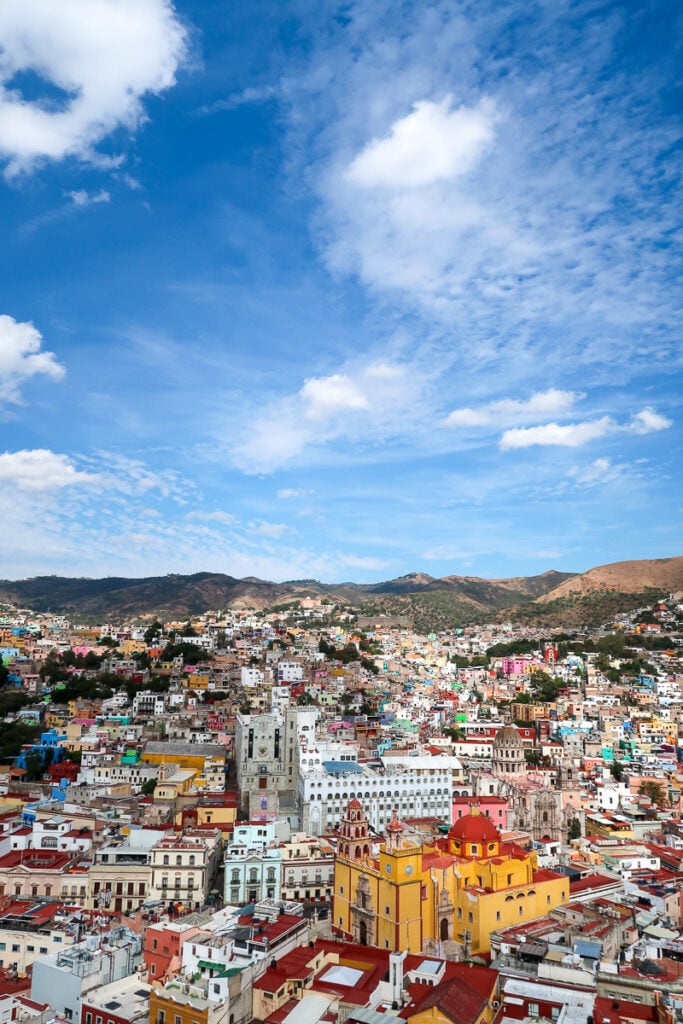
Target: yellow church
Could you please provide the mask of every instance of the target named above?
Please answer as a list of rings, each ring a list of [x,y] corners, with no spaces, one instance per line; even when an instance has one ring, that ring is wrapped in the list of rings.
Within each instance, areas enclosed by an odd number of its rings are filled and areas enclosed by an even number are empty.
[[[433,952],[454,941],[462,946],[465,955],[489,953],[491,931],[538,918],[569,899],[569,879],[552,871],[538,868],[536,855],[515,843],[504,841],[492,822],[475,807],[453,825],[447,836],[430,844],[407,840],[396,815],[387,827],[387,837],[377,857],[361,802],[352,798],[340,826],[334,878],[333,932],[355,942],[388,949]]]

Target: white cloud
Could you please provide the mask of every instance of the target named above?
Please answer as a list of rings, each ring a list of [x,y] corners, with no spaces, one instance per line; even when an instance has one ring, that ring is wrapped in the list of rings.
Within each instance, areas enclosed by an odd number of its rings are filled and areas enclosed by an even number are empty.
[[[280,537],[289,530],[288,525],[277,523],[273,523],[262,521],[253,527],[253,532],[257,535],[275,539],[281,538]]]
[[[344,374],[335,374],[327,377],[307,379],[304,384],[299,394],[304,404],[304,414],[307,419],[316,420],[322,420],[342,412],[367,409],[369,405],[368,399],[350,378]]]
[[[615,424],[610,417],[605,416],[598,420],[562,425],[553,422],[545,425],[506,430],[501,437],[499,444],[502,450],[520,449],[532,446],[555,446],[578,447],[592,440],[606,435],[615,429]]]
[[[215,522],[227,525],[231,525],[235,523],[236,519],[234,515],[221,510],[207,512],[196,510],[187,513],[187,519],[192,520],[196,520],[208,522]]]
[[[79,471],[68,456],[43,449],[0,453],[0,483],[5,487],[14,487],[21,491],[34,492],[50,491],[78,485],[91,485],[100,482],[97,475]]]
[[[30,0],[4,0],[0,7],[0,154],[7,162],[7,174],[30,170],[37,161],[72,156],[96,162],[104,160],[92,148],[118,127],[134,130],[144,118],[142,99],[148,92],[157,94],[174,85],[177,69],[186,52],[186,33],[175,14],[170,0]],[[25,97],[12,80],[19,72],[32,71],[48,84],[56,100]]]
[[[199,113],[207,115],[223,111],[230,111],[245,105],[260,104],[272,99],[278,95],[279,90],[277,86],[269,85],[258,87],[248,87],[227,97],[218,100],[201,108]]]
[[[458,365],[462,382],[483,368],[514,385],[543,387],[544,373],[571,386],[622,382],[652,368],[679,362],[676,340],[681,310],[671,262],[661,258],[678,234],[678,211],[670,199],[671,182],[676,179],[675,141],[680,133],[673,112],[652,118],[652,98],[666,88],[671,66],[646,62],[638,76],[623,79],[623,20],[613,8],[580,2],[574,18],[567,5],[536,4],[519,32],[519,6],[511,2],[464,4],[441,0],[411,7],[409,33],[385,0],[347,6],[342,30],[326,19],[310,19],[311,48],[302,64],[289,64],[281,87],[289,115],[290,163],[298,179],[313,183],[320,201],[314,224],[315,237],[329,269],[368,288],[385,322],[409,315],[416,345],[431,346],[434,360]]]
[[[642,435],[667,429],[673,425],[673,421],[658,413],[652,408],[646,407],[633,416],[631,422],[626,429],[636,434]]]
[[[65,193],[72,201],[75,206],[80,207],[105,203],[109,203],[111,199],[110,193],[105,190],[101,190],[95,193],[89,193],[83,189],[72,191]]]
[[[342,372],[325,376],[308,378],[297,392],[274,399],[245,420],[242,439],[232,448],[233,464],[249,473],[269,473],[300,459],[309,448],[320,454],[321,448],[338,438],[365,444],[382,442],[384,438],[404,435],[406,428],[406,409],[410,407],[417,417],[417,406],[428,375],[404,364],[372,361],[347,365]],[[280,493],[289,495],[289,489]]]
[[[490,100],[484,99],[474,108],[461,107],[452,110],[452,97],[448,96],[439,103],[424,101],[414,103],[412,113],[393,123],[387,137],[372,140],[352,162],[347,171],[348,180],[363,187],[414,188],[457,177],[464,174],[473,168],[493,139],[494,132],[495,108]]]
[[[578,447],[597,438],[616,433],[629,433],[642,435],[667,429],[672,426],[672,421],[661,415],[651,408],[645,408],[632,415],[631,420],[623,424],[616,423],[610,416],[604,416],[597,420],[561,425],[554,422],[545,425],[505,430],[498,445],[503,450],[536,446],[557,446]]]
[[[282,488],[277,491],[276,496],[278,500],[287,500],[306,497],[313,493],[311,490],[288,488]]]
[[[579,393],[554,389],[549,389],[542,392],[536,392],[527,401],[508,398],[488,403],[475,408],[467,407],[453,410],[444,421],[445,425],[455,427],[472,427],[503,426],[534,418],[560,415],[571,410],[577,400],[582,397]]]
[[[613,465],[610,459],[605,457],[599,457],[585,467],[574,466],[568,471],[567,475],[575,480],[580,486],[592,486],[612,481],[622,474],[624,467],[617,465]]]
[[[24,381],[36,375],[45,375],[56,381],[62,380],[66,369],[58,362],[54,353],[42,350],[42,336],[31,322],[19,322],[7,315],[0,315],[0,399],[15,404],[21,401],[20,388]]]

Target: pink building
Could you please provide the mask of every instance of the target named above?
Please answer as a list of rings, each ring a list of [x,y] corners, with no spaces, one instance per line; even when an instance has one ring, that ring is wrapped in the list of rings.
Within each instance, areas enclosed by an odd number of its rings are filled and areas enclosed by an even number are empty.
[[[507,801],[497,796],[491,795],[487,796],[454,796],[452,807],[452,820],[454,824],[462,817],[469,814],[473,805],[477,805],[481,814],[490,818],[497,828],[503,830],[507,829],[507,818],[508,808]]]

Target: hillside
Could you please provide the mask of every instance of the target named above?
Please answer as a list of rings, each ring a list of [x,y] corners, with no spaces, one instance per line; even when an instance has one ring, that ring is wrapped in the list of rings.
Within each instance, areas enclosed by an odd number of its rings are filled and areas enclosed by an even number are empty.
[[[635,594],[648,590],[657,590],[662,595],[683,590],[683,556],[669,558],[618,562],[599,566],[565,580],[558,585],[537,597],[537,603],[547,603],[566,598],[573,594],[584,595],[595,592],[613,592],[625,594]]]
[[[250,578],[238,579],[222,574],[203,573],[134,579],[115,577],[101,579],[40,577],[14,582],[0,580],[0,600],[37,611],[65,614],[91,621],[159,615],[168,618],[184,618],[211,609],[230,607],[267,608],[310,596],[328,597],[332,600],[390,611],[395,606],[401,608],[401,614],[414,614],[414,607],[419,612],[421,597],[428,613],[432,607],[439,622],[476,621],[515,601],[522,602],[566,580],[570,574],[549,572],[538,577],[492,581],[468,577],[433,578],[424,574],[414,574],[376,584],[364,585],[350,583],[325,584],[309,579],[276,583]],[[408,609],[400,606],[407,600]]]
[[[409,618],[418,630],[428,632],[497,619],[544,625],[599,625],[615,615],[646,604],[665,593],[683,589],[683,557],[623,562],[597,567],[579,575],[549,571],[536,576],[495,579],[450,575],[439,579],[419,572],[375,584],[323,584],[311,578],[277,583],[251,577],[240,579],[215,572],[130,579],[118,577],[94,579],[47,576],[17,581],[0,581],[0,601],[37,611],[64,614],[83,621],[100,622],[110,619],[185,619],[211,609],[231,607],[263,609],[277,607],[312,595],[359,607],[363,615],[391,614]]]

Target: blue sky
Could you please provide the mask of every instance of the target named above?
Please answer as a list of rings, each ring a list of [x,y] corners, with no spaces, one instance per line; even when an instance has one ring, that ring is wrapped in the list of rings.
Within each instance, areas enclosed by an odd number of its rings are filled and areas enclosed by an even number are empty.
[[[2,0],[0,18],[0,575],[136,575],[207,570],[274,579],[377,580],[409,573],[509,576],[681,553],[683,498],[681,483],[681,12],[676,4],[479,0],[430,3],[184,0]]]

